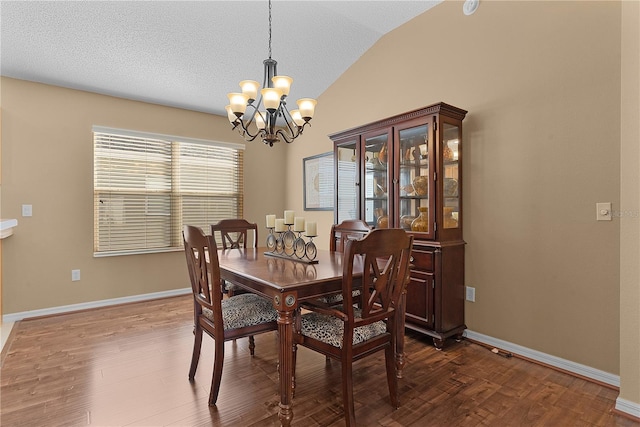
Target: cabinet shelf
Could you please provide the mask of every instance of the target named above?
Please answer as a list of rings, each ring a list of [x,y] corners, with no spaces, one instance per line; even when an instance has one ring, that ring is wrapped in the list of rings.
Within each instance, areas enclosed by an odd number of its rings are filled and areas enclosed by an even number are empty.
[[[403,196],[400,196],[400,199],[403,200],[427,200],[429,199],[428,196],[416,196],[407,195]]]

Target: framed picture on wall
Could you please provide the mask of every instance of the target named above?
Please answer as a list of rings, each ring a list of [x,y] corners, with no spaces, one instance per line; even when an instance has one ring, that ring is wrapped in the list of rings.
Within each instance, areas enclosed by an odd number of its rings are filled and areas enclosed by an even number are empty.
[[[304,210],[333,210],[334,198],[334,175],[333,152],[328,152],[321,154],[309,157],[303,159],[303,176]]]

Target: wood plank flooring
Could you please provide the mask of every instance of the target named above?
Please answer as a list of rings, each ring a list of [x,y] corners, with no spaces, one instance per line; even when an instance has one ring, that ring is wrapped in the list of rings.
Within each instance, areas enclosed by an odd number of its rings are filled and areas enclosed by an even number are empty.
[[[125,305],[19,322],[3,354],[0,387],[0,425],[7,426],[278,426],[277,339],[275,332],[256,337],[256,356],[250,357],[247,338],[227,343],[222,385],[217,407],[208,408],[207,401],[212,371],[212,340],[205,336],[196,381],[190,384],[187,377],[193,341],[191,296],[186,296]],[[476,344],[467,341],[448,343],[444,351],[437,351],[426,338],[408,332],[406,342],[407,362],[404,379],[400,381],[401,408],[394,411],[389,404],[382,353],[356,362],[354,376],[357,422],[364,426],[637,426],[637,422],[612,413],[617,394],[615,390],[517,358],[503,358]],[[327,364],[322,356],[301,347],[298,354],[296,395],[294,401],[294,426],[344,426],[340,382],[340,366],[335,362]]]

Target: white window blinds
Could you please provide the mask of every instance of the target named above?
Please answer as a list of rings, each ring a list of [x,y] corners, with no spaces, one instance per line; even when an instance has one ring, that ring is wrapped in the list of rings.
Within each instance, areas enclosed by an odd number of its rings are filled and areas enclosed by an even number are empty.
[[[195,225],[208,232],[209,225],[225,218],[239,218],[243,216],[243,146],[162,135],[157,135],[114,129],[94,127],[94,256],[179,250],[183,248],[181,232],[183,224]]]

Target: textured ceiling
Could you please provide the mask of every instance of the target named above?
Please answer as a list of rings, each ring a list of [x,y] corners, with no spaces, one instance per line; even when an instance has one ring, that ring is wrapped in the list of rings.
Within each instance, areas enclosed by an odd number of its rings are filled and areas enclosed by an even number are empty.
[[[239,91],[238,82],[245,79],[263,81],[263,60],[268,57],[268,1],[6,1],[0,1],[0,68],[3,76],[44,83],[199,111],[223,114],[228,92]],[[274,1],[272,8],[272,58],[278,61],[278,73],[293,77],[294,81],[290,95],[292,101],[302,97],[317,97],[383,35],[436,5],[439,1]]]

